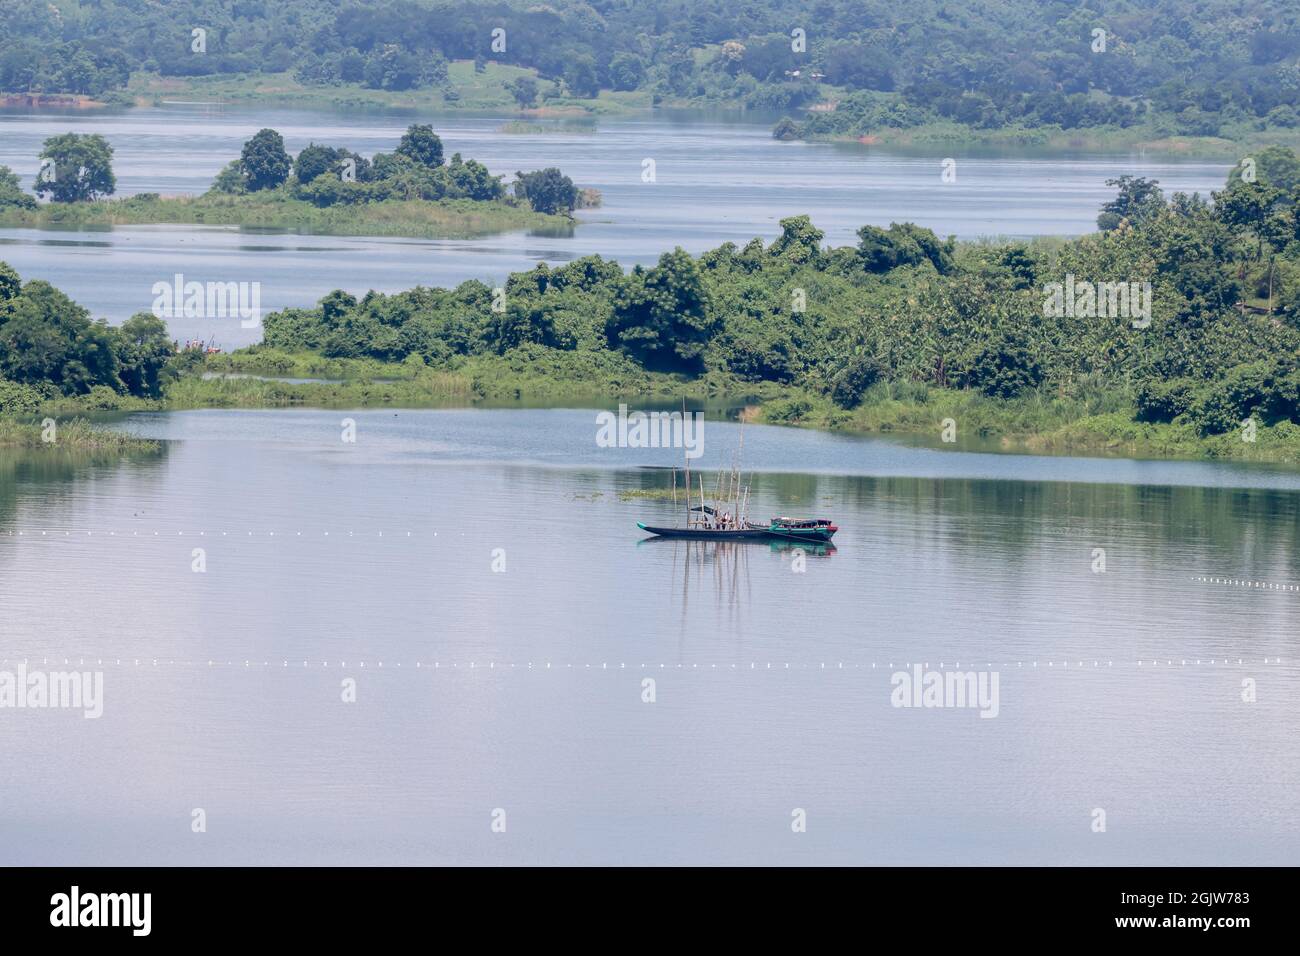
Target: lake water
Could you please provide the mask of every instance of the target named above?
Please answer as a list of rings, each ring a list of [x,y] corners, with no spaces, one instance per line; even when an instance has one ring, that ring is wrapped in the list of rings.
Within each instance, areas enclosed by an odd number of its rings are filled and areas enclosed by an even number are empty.
[[[346,146],[365,155],[391,150],[411,122],[431,122],[442,137],[447,155],[459,151],[512,180],[514,171],[558,166],[580,184],[602,190],[603,208],[581,212],[573,235],[549,236],[516,232],[462,241],[295,235],[226,227],[142,226],[95,230],[0,229],[0,255],[25,277],[47,278],[99,316],[118,322],[151,306],[153,284],[182,272],[188,280],[259,282],[263,310],[309,305],[334,288],[395,292],[421,285],[454,285],[472,277],[498,285],[510,272],[598,253],[625,265],[648,264],[676,245],[697,253],[729,241],[772,240],[786,216],[808,213],[833,245],[854,244],[859,226],[909,220],[957,237],[1067,235],[1092,231],[1100,205],[1114,193],[1104,181],[1126,173],[1156,178],[1167,191],[1207,192],[1223,187],[1228,164],[1126,155],[1042,155],[950,150],[918,153],[859,146],[776,142],[770,137],[771,121],[739,121],[680,114],[601,120],[589,128],[551,122],[542,133],[507,134],[501,116],[345,113],[241,107],[174,106],[103,113],[0,111],[0,164],[11,166],[30,187],[43,139],[68,130],[103,133],[113,146],[119,192],[201,193],[257,128],[280,129],[292,153],[313,141]],[[238,319],[174,320],[169,323],[178,338],[214,338],[228,350],[259,339],[261,330],[241,328]],[[956,159],[956,182],[941,182],[942,160]],[[646,160],[654,160],[654,183],[642,181]]]
[[[1282,468],[960,453],[861,437],[745,426],[752,513],[829,515],[841,526],[832,552],[643,540],[636,521],[673,522],[681,508],[635,493],[668,486],[674,451],[597,448],[594,412],[562,409],[191,412],[129,416],[127,428],[167,440],[161,453],[112,462],[0,451],[0,666],[103,671],[103,716],[89,721],[73,710],[0,710],[0,863],[536,863],[1241,864],[1293,862],[1300,847],[1300,671],[1296,665],[1300,601],[1300,473]],[[997,717],[969,708],[892,707],[890,676],[913,665],[998,676]],[[738,425],[709,420],[701,468],[729,462],[740,441]],[[190,831],[194,809],[206,812],[207,832]],[[806,812],[807,832],[791,832],[794,810]],[[341,441],[345,417],[355,421],[355,443]]]

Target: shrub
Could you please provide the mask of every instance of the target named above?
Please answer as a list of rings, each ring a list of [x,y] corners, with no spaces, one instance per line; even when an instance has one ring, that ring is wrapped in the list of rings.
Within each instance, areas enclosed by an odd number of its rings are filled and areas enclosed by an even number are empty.
[[[0,414],[9,415],[18,415],[34,413],[42,403],[42,394],[31,386],[26,384],[0,379]]]
[[[1195,382],[1187,378],[1178,378],[1166,381],[1150,380],[1142,383],[1138,388],[1136,396],[1137,419],[1147,422],[1169,422],[1188,410],[1191,406],[1195,397]]]
[[[852,409],[858,405],[866,391],[883,377],[884,370],[880,362],[870,355],[854,355],[832,378],[831,397],[837,406],[844,409]]]

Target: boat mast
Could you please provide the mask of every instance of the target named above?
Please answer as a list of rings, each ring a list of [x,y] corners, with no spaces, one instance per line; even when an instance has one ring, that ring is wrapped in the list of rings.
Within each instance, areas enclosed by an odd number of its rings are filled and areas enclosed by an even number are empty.
[[[738,449],[735,460],[735,475],[736,515],[739,528],[744,526],[743,508],[740,504],[741,461],[743,460],[744,427],[745,421],[743,407],[740,417],[740,428],[738,444]]]
[[[686,495],[686,507],[687,529],[691,528],[692,522],[691,499],[691,485],[690,462],[689,454],[684,450],[685,473]],[[685,428],[686,405],[684,397],[682,401],[683,429]]]

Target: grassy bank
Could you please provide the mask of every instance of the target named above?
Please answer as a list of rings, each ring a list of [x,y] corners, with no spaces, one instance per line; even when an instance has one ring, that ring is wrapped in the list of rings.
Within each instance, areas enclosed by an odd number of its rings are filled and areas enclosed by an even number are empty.
[[[146,73],[134,73],[126,91],[137,105],[159,105],[169,102],[198,102],[208,104],[281,104],[318,108],[362,108],[384,110],[463,110],[517,113],[522,112],[507,84],[521,77],[539,78],[535,70],[488,61],[483,72],[475,72],[473,60],[455,60],[448,64],[448,81],[443,86],[399,91],[373,89],[357,84],[326,86],[302,84],[289,72],[189,77],[167,77]],[[650,94],[642,92],[617,93],[603,90],[596,98],[559,98],[546,101],[543,108],[523,112],[533,115],[613,115],[650,107]],[[538,83],[542,90],[551,85],[544,80]]]
[[[93,202],[44,204],[33,210],[10,207],[0,210],[0,226],[73,227],[159,224],[208,224],[280,229],[304,233],[442,238],[471,238],[500,232],[527,229],[568,230],[573,224],[567,217],[541,214],[509,203],[464,200],[396,200],[321,208],[277,191],[235,195],[214,195],[160,198],[151,195]]]
[[[54,451],[72,451],[111,454],[155,452],[160,447],[158,442],[138,438],[90,423],[84,419],[55,420],[52,430],[40,422],[31,422],[0,416],[0,449],[40,449]]]
[[[1040,389],[1013,400],[992,399],[977,392],[881,382],[867,391],[857,408],[841,409],[821,395],[792,386],[747,382],[718,373],[696,378],[648,372],[619,354],[528,351],[470,358],[447,367],[429,367],[420,362],[385,363],[367,359],[331,359],[311,352],[291,353],[257,346],[227,355],[209,356],[201,368],[169,384],[161,402],[124,399],[119,409],[260,408],[313,407],[335,408],[587,404],[603,406],[619,401],[661,404],[681,400],[722,399],[744,408],[747,420],[768,424],[916,438],[952,450],[1001,450],[1043,454],[1071,454],[1148,458],[1213,459],[1300,464],[1300,426],[1286,422],[1257,428],[1254,441],[1245,441],[1241,430],[1204,437],[1187,423],[1158,424],[1135,421],[1127,408],[1133,396],[1099,389],[1085,397],[1065,397]],[[65,414],[114,407],[109,403],[65,398],[57,407]]]
[[[783,395],[782,387],[771,383],[743,383],[726,376],[687,377],[647,371],[621,354],[538,350],[469,357],[444,367],[429,367],[418,361],[384,363],[368,359],[329,359],[314,353],[288,353],[262,346],[225,355],[209,356],[198,374],[187,375],[167,386],[163,408],[220,407],[364,407],[368,406],[423,407],[453,404],[502,403],[602,402],[621,398],[665,400],[745,394],[773,398]]]
[[[953,122],[934,122],[910,128],[879,127],[866,131],[838,132],[808,132],[803,138],[813,142],[836,142],[909,149],[967,148],[971,147],[1040,150],[1047,152],[1087,152],[1106,153],[1135,152],[1194,158],[1219,159],[1234,163],[1251,150],[1272,144],[1300,146],[1300,130],[1272,129],[1265,132],[1245,131],[1232,137],[1172,135],[1155,125],[1070,129],[1014,126],[980,129]]]
[[[1180,423],[1148,423],[1135,421],[1129,411],[1120,409],[1132,400],[1130,395],[1100,393],[1088,398],[1063,398],[1040,389],[1015,400],[990,399],[976,392],[884,383],[869,389],[858,408],[842,410],[821,396],[794,393],[760,405],[754,419],[767,423],[889,435],[914,436],[954,449],[983,450],[994,448],[1025,453],[1095,455],[1141,458],[1214,459],[1300,464],[1300,427],[1287,421],[1269,427],[1259,422],[1252,442],[1244,440],[1242,430],[1204,437],[1191,425]]]
[[[1065,398],[1040,390],[1014,400],[991,399],[976,392],[882,383],[870,388],[857,408],[845,411],[820,395],[791,386],[746,382],[720,374],[695,378],[648,372],[619,355],[559,353],[476,357],[447,368],[428,367],[419,362],[383,363],[368,359],[330,359],[313,352],[291,353],[259,347],[224,355],[209,356],[201,368],[169,384],[161,401],[124,398],[115,403],[101,395],[62,399],[41,411],[70,417],[90,411],[175,410],[202,408],[410,408],[581,403],[603,406],[619,401],[661,404],[681,400],[723,399],[744,407],[747,420],[766,424],[915,438],[946,449],[1119,457],[1228,460],[1300,464],[1300,426],[1287,422],[1258,426],[1254,441],[1244,441],[1242,431],[1203,437],[1191,425],[1140,423],[1122,409],[1132,396],[1099,392],[1088,398]],[[0,447],[56,447],[119,453],[149,450],[157,445],[70,418],[59,420],[57,446],[42,443],[40,425],[0,418]]]

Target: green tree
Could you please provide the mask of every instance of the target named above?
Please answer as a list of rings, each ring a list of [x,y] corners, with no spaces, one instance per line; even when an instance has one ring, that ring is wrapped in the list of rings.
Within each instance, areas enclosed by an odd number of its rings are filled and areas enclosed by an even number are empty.
[[[885,370],[880,361],[870,354],[856,353],[850,357],[831,378],[831,398],[840,408],[851,409],[858,405],[866,391],[874,384],[883,378]]]
[[[256,191],[278,187],[286,181],[293,164],[285,148],[282,136],[276,130],[264,128],[254,135],[242,148],[240,160],[249,191]]]
[[[1118,193],[1115,198],[1105,203],[1097,221],[1098,228],[1102,231],[1112,231],[1125,222],[1131,225],[1140,225],[1154,218],[1164,207],[1164,198],[1157,181],[1129,175],[1123,175],[1115,179],[1108,179],[1105,185],[1117,187]]]
[[[1036,283],[1037,264],[1025,246],[1016,245],[1003,250],[997,259],[997,266],[1005,271],[1010,278],[1011,288],[1021,290],[1033,288]]]
[[[1043,372],[1033,353],[1020,336],[1011,331],[1004,331],[978,348],[965,376],[965,385],[978,389],[990,397],[1006,399],[1017,397],[1023,392],[1040,384],[1043,379]]]
[[[23,191],[18,177],[9,167],[0,165],[0,209],[8,208],[31,209],[37,208],[37,202]]]
[[[161,380],[163,371],[174,353],[165,323],[159,318],[148,312],[140,312],[132,316],[117,330],[121,344],[119,351],[119,378],[132,395],[155,397],[161,394]]]
[[[421,166],[431,169],[437,168],[443,164],[443,147],[442,142],[429,125],[411,125],[402,137],[396,151],[398,155],[404,156]]]
[[[606,331],[610,344],[624,351],[649,368],[685,372],[698,372],[703,369],[705,349],[721,328],[721,321],[711,312],[710,297],[697,264],[690,254],[679,247],[661,256],[655,268],[644,270],[638,267],[620,284]]]
[[[820,244],[825,234],[815,227],[807,214],[783,219],[779,223],[783,232],[772,244],[770,251],[772,255],[783,257],[794,263],[803,264],[817,261],[820,255]]]
[[[241,160],[235,159],[222,168],[214,180],[210,191],[223,194],[242,194],[248,192],[248,180]]]
[[[32,280],[24,285],[19,295],[7,301],[0,319],[0,377],[33,385],[50,382],[66,394],[83,394],[98,384],[120,389],[115,331],[102,323],[92,323],[87,312],[54,287],[41,280]]]
[[[778,140],[787,141],[797,139],[800,134],[798,125],[794,120],[787,116],[778,121],[772,131],[772,137]]]
[[[930,230],[911,223],[891,223],[888,231],[869,225],[859,229],[859,254],[867,271],[875,273],[884,273],[901,266],[914,265],[929,261],[940,274],[948,274],[954,267],[952,256],[955,245],[953,238],[943,242]]]
[[[508,82],[506,87],[514,98],[520,107],[525,109],[537,106],[538,86],[536,80],[529,76],[520,76]]]
[[[1260,150],[1254,156],[1248,158],[1252,161],[1256,181],[1280,191],[1285,195],[1289,195],[1300,183],[1300,159],[1291,148],[1279,145],[1270,145]],[[1244,161],[1231,169],[1228,180],[1229,187],[1238,182],[1243,182],[1243,174],[1247,166]]]
[[[595,97],[599,92],[599,86],[594,58],[589,54],[579,54],[569,58],[563,74],[565,82],[571,95],[584,98]]]
[[[0,303],[5,303],[17,297],[21,290],[21,279],[17,272],[4,261],[0,261]]]
[[[447,194],[450,198],[466,198],[477,201],[485,201],[501,199],[505,194],[505,189],[501,182],[501,177],[492,175],[486,166],[472,159],[465,162],[457,152],[452,158],[445,170],[448,187]]]
[[[38,176],[34,191],[56,202],[92,201],[115,192],[116,182],[111,163],[113,150],[102,135],[66,133],[46,139],[41,153],[42,171]]]
[[[568,214],[573,210],[578,198],[578,191],[571,179],[556,168],[552,167],[530,173],[516,172],[517,179],[514,185],[516,197],[527,200],[535,211],[548,214]]]
[[[339,151],[331,147],[310,143],[298,155],[294,162],[293,171],[295,179],[301,184],[308,184],[322,174],[335,172],[340,160]]]
[[[608,70],[613,89],[621,91],[628,91],[633,90],[640,86],[645,76],[645,65],[640,57],[632,53],[623,52],[614,55],[610,62]]]

